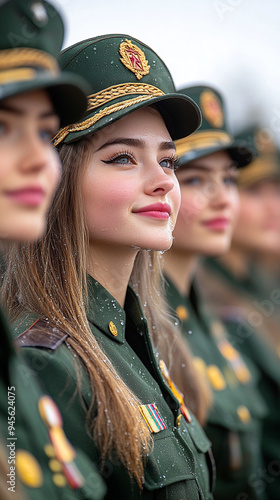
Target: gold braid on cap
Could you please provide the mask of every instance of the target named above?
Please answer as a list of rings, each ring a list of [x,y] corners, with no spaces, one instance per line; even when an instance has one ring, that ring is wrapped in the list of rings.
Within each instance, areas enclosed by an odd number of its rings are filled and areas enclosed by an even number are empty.
[[[141,94],[140,96],[133,99],[129,99],[109,106],[102,109],[91,117],[88,118],[81,122],[71,125],[65,127],[58,132],[54,138],[54,145],[57,146],[69,133],[78,131],[85,130],[94,124],[103,117],[131,106],[148,100],[152,98],[164,95],[164,92],[152,85],[140,83],[126,83],[112,86],[98,93],[88,96],[88,105],[87,112],[91,111],[117,98],[129,95]]]
[[[40,67],[50,72],[55,75],[59,73],[59,67],[57,61],[49,54],[40,50],[25,48],[19,48],[15,49],[9,49],[1,51],[0,64],[0,84],[4,84],[10,81],[31,80],[35,78],[36,74],[35,67]]]
[[[16,67],[29,66],[40,66],[46,69],[54,72],[58,72],[58,64],[56,60],[49,54],[43,51],[37,49],[27,48],[19,48],[13,49],[1,50],[0,66],[0,70]]]
[[[221,145],[228,146],[233,142],[233,137],[226,132],[222,130],[209,130],[207,131],[199,131],[194,133],[187,137],[175,141],[175,143],[177,154],[180,157],[192,150],[203,149],[209,148]]]

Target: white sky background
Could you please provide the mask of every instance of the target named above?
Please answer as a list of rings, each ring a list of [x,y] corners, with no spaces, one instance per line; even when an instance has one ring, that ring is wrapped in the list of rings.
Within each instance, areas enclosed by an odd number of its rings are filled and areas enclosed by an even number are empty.
[[[200,83],[212,85],[222,92],[226,100],[229,122],[233,133],[256,120],[263,126],[268,128],[280,146],[280,0],[274,0],[98,0],[55,0],[62,12],[66,25],[64,48],[86,38],[107,33],[118,33],[127,34],[137,38],[153,48],[164,61],[170,70],[177,88]]]

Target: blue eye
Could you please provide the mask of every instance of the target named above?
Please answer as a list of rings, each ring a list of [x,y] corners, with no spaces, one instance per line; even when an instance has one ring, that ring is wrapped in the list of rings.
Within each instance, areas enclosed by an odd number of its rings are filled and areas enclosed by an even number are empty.
[[[130,158],[126,156],[122,156],[123,157],[121,157],[116,158],[112,161],[119,164],[127,165],[125,164],[131,163],[131,158]]]
[[[237,179],[238,178],[229,176],[224,178],[224,184],[229,186],[233,186],[237,185]]]
[[[46,142],[51,142],[54,136],[56,131],[45,129],[47,130],[41,130],[39,131],[39,135],[42,141],[48,143]]]
[[[202,184],[202,180],[198,177],[191,177],[186,179],[185,179],[181,181],[180,180],[180,184],[185,185],[195,186],[200,186]]]
[[[162,168],[167,168],[172,170],[175,171],[178,166],[178,158],[174,157],[170,157],[172,158],[166,158],[162,160],[159,162]]]
[[[108,160],[101,160],[106,164],[112,164],[127,165],[136,164],[136,161],[134,157],[131,153],[117,153],[119,154],[115,155]]]

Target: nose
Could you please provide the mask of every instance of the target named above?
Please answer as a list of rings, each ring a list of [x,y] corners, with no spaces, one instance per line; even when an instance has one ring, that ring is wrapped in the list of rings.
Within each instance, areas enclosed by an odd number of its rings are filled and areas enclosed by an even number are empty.
[[[145,191],[150,195],[164,195],[171,191],[174,187],[176,182],[176,178],[173,170],[167,171],[167,169],[163,169],[157,162],[149,165],[146,170],[146,176]]]
[[[229,194],[228,190],[226,186],[222,181],[217,179],[213,180],[212,182],[208,184],[207,189],[206,195],[209,199],[213,207],[222,208],[228,205],[229,203]]]
[[[22,156],[21,167],[22,171],[28,172],[32,172],[39,171],[45,168],[48,162],[49,156],[49,144],[43,141],[38,134],[33,131],[26,131],[22,140]]]

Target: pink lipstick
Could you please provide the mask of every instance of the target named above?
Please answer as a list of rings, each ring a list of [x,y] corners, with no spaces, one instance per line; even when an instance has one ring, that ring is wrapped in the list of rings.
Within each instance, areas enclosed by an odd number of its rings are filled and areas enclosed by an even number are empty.
[[[20,189],[11,191],[6,191],[6,195],[15,202],[19,204],[28,206],[33,207],[39,206],[43,202],[45,195],[45,191],[40,187],[34,187],[30,186],[25,188]]]
[[[223,217],[220,217],[216,218],[210,219],[206,221],[203,221],[203,225],[210,229],[220,231],[222,231],[228,228],[230,222],[228,218]]]
[[[165,203],[158,203],[150,205],[134,210],[133,212],[139,215],[152,218],[163,219],[169,219],[171,211],[171,208],[169,204]]]

